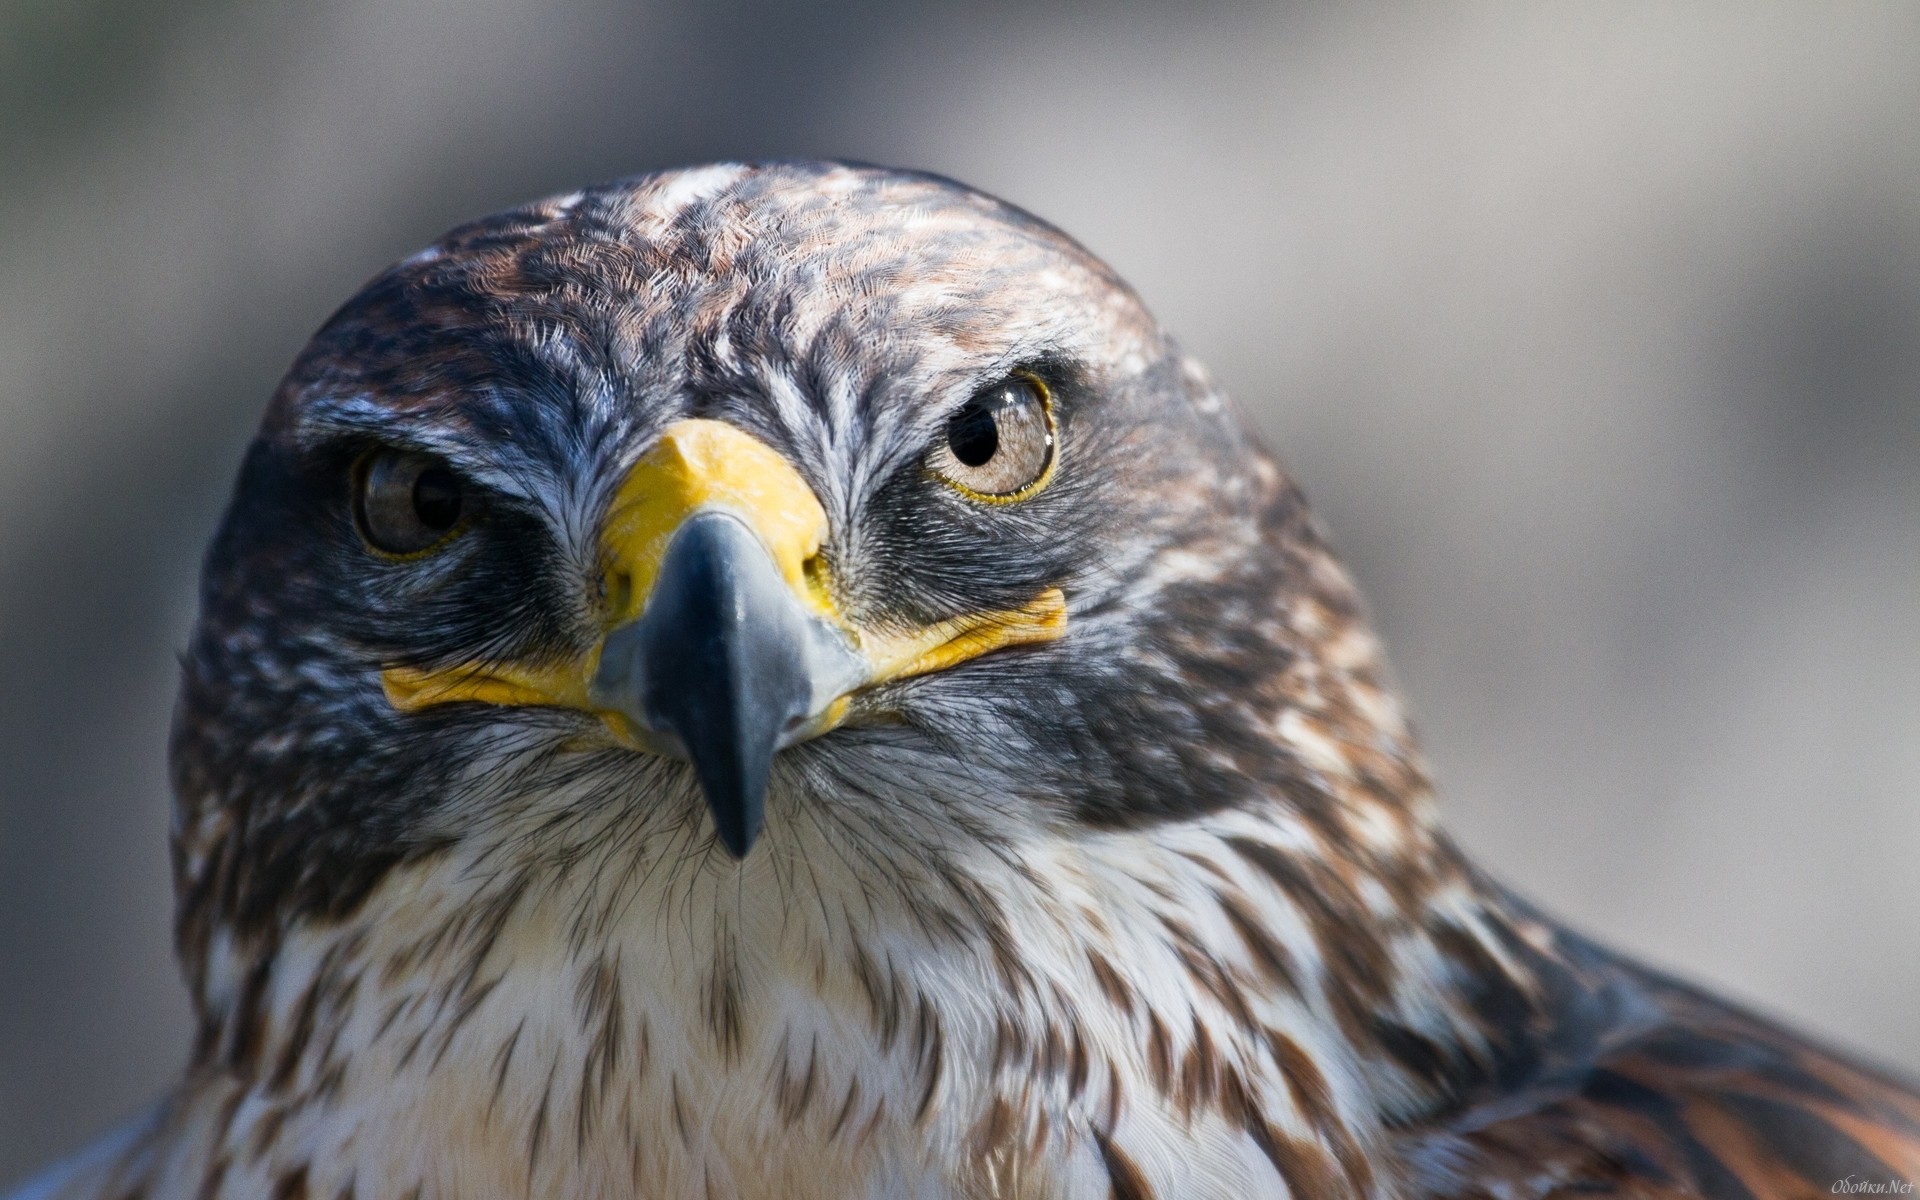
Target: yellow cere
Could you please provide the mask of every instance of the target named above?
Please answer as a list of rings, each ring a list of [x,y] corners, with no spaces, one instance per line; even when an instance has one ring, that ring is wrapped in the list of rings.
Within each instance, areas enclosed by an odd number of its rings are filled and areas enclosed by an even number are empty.
[[[938,671],[1003,647],[1054,640],[1065,631],[1067,615],[1064,594],[1048,588],[1021,609],[967,614],[915,629],[860,632],[842,617],[827,592],[819,552],[829,531],[825,510],[799,473],[774,449],[732,426],[713,420],[685,420],[668,427],[656,445],[632,467],[610,503],[602,534],[605,580],[604,630],[613,630],[641,615],[672,537],[695,512],[723,510],[741,519],[762,541],[789,587],[808,609],[841,630],[870,666],[863,687]],[[626,715],[601,709],[588,698],[602,652],[599,644],[572,662],[474,662],[430,670],[407,666],[388,667],[381,678],[389,703],[407,712],[449,702],[562,706],[593,713],[626,745],[641,745]],[[839,725],[848,707],[843,696],[815,724],[816,733]]]
[[[633,467],[611,504],[603,536],[609,563],[607,577],[610,624],[616,626],[639,616],[673,534],[692,513],[713,509],[727,511],[743,520],[761,539],[790,587],[819,615],[830,616],[830,603],[807,584],[808,564],[816,556],[829,531],[825,511],[805,481],[783,456],[757,439],[725,423],[704,419],[680,421],[669,427],[654,448]]]

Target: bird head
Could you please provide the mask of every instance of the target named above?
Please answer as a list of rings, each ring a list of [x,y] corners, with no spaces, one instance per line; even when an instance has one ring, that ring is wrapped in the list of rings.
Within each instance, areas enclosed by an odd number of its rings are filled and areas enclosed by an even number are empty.
[[[187,958],[217,929],[257,929],[350,912],[393,866],[483,838],[562,866],[592,841],[655,845],[720,872],[773,852],[803,824],[855,843],[877,868],[942,849],[1149,824],[1262,803],[1334,838],[1405,822],[1423,782],[1348,579],[1325,549],[1301,499],[1228,404],[1111,270],[1062,233],[1014,207],[930,175],[829,164],[698,167],[601,186],[467,225],[378,276],[324,325],[276,393],[209,554],[175,733],[176,847]]]

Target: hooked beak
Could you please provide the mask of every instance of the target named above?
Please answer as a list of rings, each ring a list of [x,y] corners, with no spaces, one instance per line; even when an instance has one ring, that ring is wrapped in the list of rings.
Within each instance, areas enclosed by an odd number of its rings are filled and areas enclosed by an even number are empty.
[[[773,752],[803,738],[837,698],[863,681],[863,664],[843,634],[796,602],[758,538],[737,516],[722,510],[703,510],[686,520],[670,541],[649,600],[640,617],[608,633],[589,695],[595,703],[624,714],[667,750],[690,759],[707,798],[719,838],[736,857],[745,857],[761,827]]]
[[[863,629],[845,618],[833,599],[823,555],[829,524],[818,499],[791,465],[769,446],[721,421],[689,420],[674,423],[629,471],[602,521],[603,635],[586,654],[565,663],[471,662],[445,668],[387,667],[381,677],[390,703],[407,712],[447,702],[563,706],[592,713],[623,745],[690,761],[708,804],[718,838],[736,858],[745,858],[761,831],[773,756],[783,748],[828,731],[845,719],[852,693],[893,680],[937,671],[1005,646],[1050,640],[1064,632],[1066,612],[1061,590],[1048,588],[1021,609],[972,613],[912,629]]]

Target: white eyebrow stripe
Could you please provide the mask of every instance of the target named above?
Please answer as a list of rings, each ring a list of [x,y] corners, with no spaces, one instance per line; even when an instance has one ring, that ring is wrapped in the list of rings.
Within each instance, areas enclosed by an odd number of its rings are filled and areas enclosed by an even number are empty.
[[[330,397],[309,402],[293,432],[297,444],[309,448],[330,440],[349,438],[437,455],[469,479],[491,490],[547,509],[551,497],[564,486],[564,479],[549,465],[534,456],[518,453],[510,442],[486,445],[484,454],[477,454],[479,438],[460,419],[448,420],[448,411],[410,413],[363,394],[341,398]]]

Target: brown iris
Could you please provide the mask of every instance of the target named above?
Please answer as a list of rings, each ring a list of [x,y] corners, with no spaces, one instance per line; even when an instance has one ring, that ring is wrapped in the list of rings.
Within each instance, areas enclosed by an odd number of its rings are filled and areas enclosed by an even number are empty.
[[[458,528],[466,505],[461,479],[443,460],[430,454],[387,448],[371,452],[360,460],[355,471],[354,517],[364,539],[375,551],[394,556],[411,556],[431,550],[450,537]]]
[[[1051,474],[1056,454],[1056,437],[1049,390],[1039,378],[1022,372],[974,393],[948,420],[943,436],[929,455],[928,467],[965,495],[991,502],[1007,502],[1024,498],[1039,489]]]

